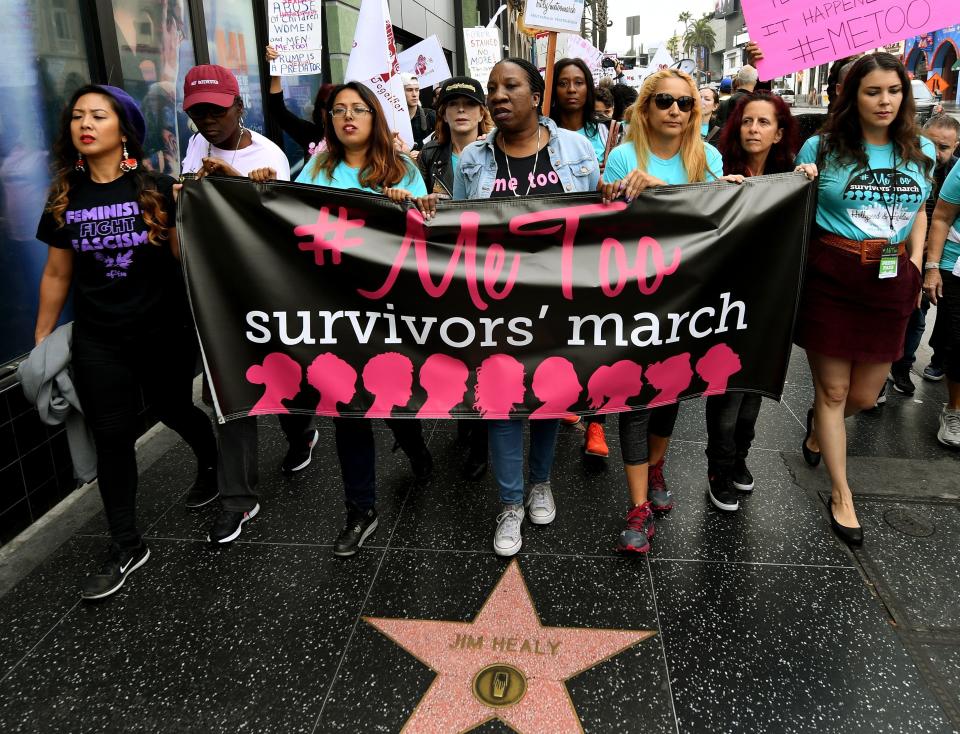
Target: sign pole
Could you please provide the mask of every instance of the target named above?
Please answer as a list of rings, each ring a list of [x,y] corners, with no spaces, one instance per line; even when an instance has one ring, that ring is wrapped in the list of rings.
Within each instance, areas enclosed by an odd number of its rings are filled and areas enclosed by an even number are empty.
[[[557,41],[557,32],[550,30],[548,38],[547,54],[545,74],[545,90],[542,102],[543,114],[549,117],[552,92],[552,83],[554,71],[555,60]]]

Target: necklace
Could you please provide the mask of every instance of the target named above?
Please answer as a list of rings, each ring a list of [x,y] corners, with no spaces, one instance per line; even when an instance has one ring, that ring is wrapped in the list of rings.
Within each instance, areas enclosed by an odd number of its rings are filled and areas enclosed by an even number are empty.
[[[538,123],[537,132],[537,149],[531,175],[528,179],[528,185],[526,191],[523,196],[529,195],[532,183],[533,176],[536,173],[540,149],[541,135],[541,128]],[[508,176],[512,181],[514,178],[510,169],[509,156],[504,146],[503,151],[506,164]],[[516,198],[520,198],[521,195],[517,193],[516,188],[511,191]],[[503,140],[501,134],[501,141]]]
[[[240,128],[240,133],[238,137],[238,140],[229,164],[232,168],[238,151],[241,143],[243,139],[244,134],[248,130],[241,125]],[[207,158],[212,157],[212,144],[208,140],[208,145]]]

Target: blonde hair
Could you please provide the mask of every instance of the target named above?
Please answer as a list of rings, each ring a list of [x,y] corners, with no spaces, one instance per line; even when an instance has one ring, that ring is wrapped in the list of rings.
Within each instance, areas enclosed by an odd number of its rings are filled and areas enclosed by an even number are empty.
[[[690,183],[706,181],[707,168],[705,148],[700,135],[701,119],[701,105],[697,87],[690,75],[675,69],[665,69],[656,72],[647,77],[643,83],[637,101],[626,111],[626,121],[630,124],[626,139],[634,145],[639,169],[646,170],[650,153],[650,136],[649,121],[646,112],[661,80],[669,78],[676,78],[685,82],[694,101],[694,106],[682,135],[680,151],[681,160]]]

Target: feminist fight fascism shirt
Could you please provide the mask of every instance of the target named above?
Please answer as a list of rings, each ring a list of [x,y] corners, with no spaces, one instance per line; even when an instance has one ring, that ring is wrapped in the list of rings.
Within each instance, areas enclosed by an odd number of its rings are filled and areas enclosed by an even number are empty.
[[[149,230],[143,219],[135,181],[131,175],[123,175],[111,183],[96,183],[87,179],[70,189],[63,227],[59,227],[51,214],[45,211],[38,225],[37,239],[59,249],[71,249],[74,253],[73,280],[75,313],[77,325],[119,337],[132,337],[169,319],[173,313],[179,314],[176,298],[183,295],[183,285],[178,286],[179,267],[167,241],[152,246],[148,240]],[[175,226],[176,210],[172,195],[173,178],[161,175],[152,176],[164,201],[168,226]]]
[[[854,163],[841,163],[832,158],[825,162],[819,176],[819,193],[816,222],[823,229],[853,241],[880,238],[902,242],[908,235],[916,215],[930,194],[932,182],[915,163],[894,162],[894,143],[878,146],[863,143],[869,165],[866,169]],[[804,144],[796,158],[797,163],[816,163],[821,136],[811,138]],[[935,147],[927,138],[920,138],[922,153],[935,161]],[[895,234],[891,234],[890,223],[892,215]]]
[[[565,192],[557,172],[553,168],[546,146],[534,155],[516,158],[511,156],[508,164],[506,155],[498,146],[494,145],[497,173],[493,183],[491,198],[511,198],[515,196],[558,194]]]

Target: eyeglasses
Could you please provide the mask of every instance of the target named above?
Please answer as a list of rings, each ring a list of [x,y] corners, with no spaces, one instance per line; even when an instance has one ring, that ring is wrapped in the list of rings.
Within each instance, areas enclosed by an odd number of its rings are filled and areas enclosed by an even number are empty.
[[[353,117],[359,118],[371,113],[373,111],[363,106],[356,105],[351,107],[339,106],[335,107],[330,111],[333,118],[342,118],[346,116],[349,111]]]
[[[187,112],[188,117],[194,121],[198,121],[208,117],[219,119],[225,116],[231,107],[222,107],[211,104],[199,104],[191,107]]]
[[[681,112],[688,112],[692,110],[695,100],[692,96],[685,95],[677,98],[668,93],[658,93],[653,96],[654,103],[659,110],[667,110],[671,108],[675,102]]]

